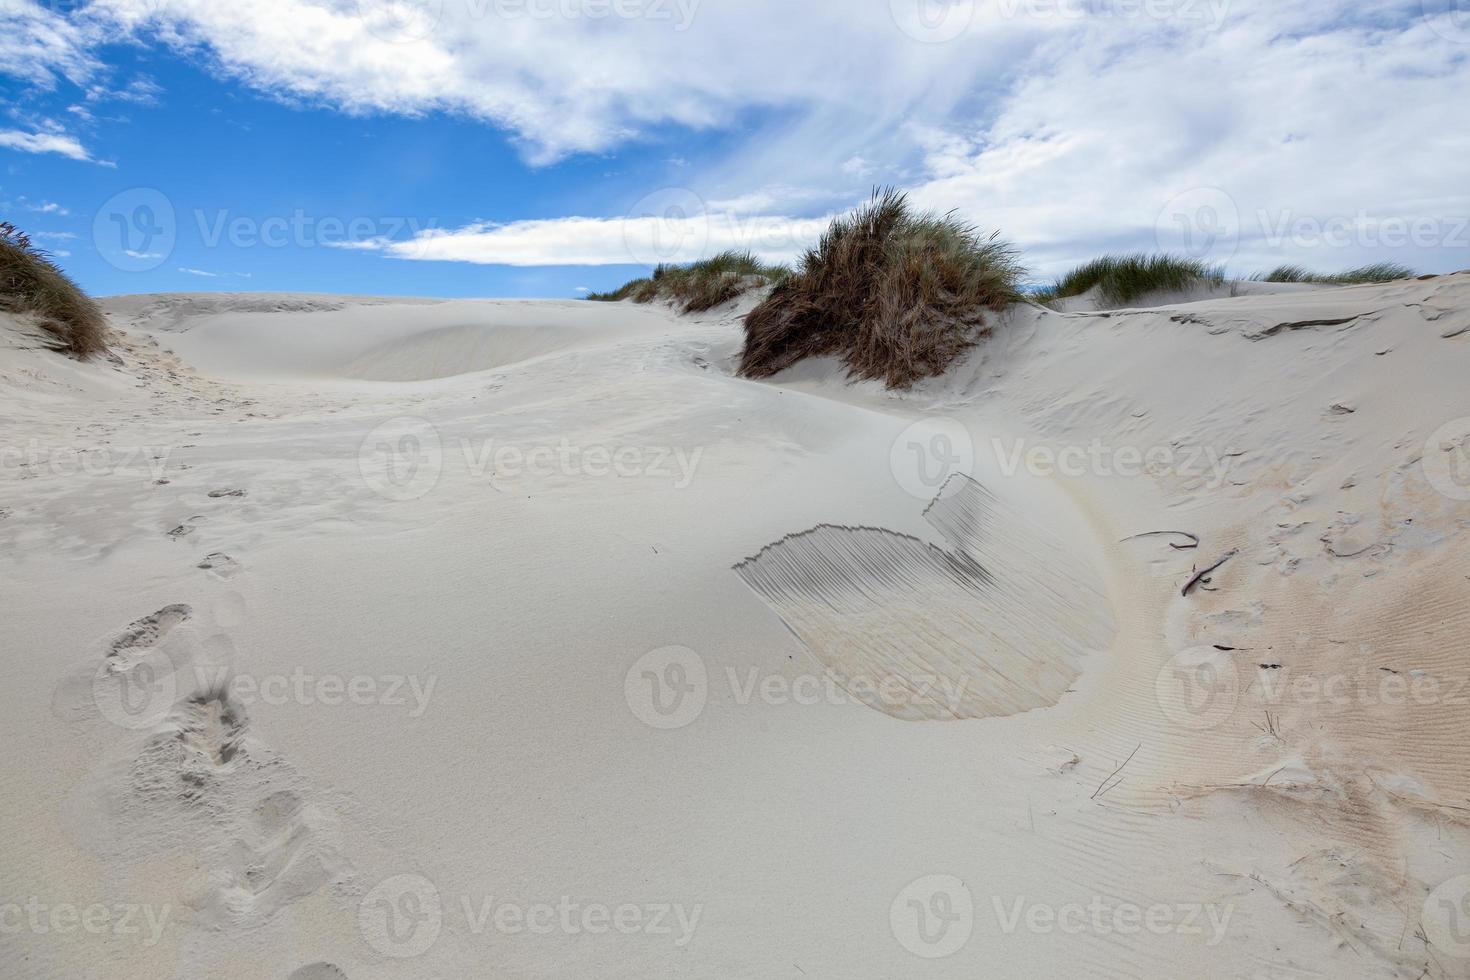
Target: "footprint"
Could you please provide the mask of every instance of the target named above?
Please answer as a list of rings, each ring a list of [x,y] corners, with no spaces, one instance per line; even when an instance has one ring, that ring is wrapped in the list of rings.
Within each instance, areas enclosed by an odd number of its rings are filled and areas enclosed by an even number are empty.
[[[169,537],[176,540],[180,539],[193,533],[199,525],[207,523],[207,519],[202,516],[193,516],[166,533]]]
[[[184,744],[219,766],[229,763],[238,752],[248,727],[244,707],[232,698],[225,683],[212,690],[194,697],[183,706],[176,720],[178,737]]]
[[[200,569],[210,571],[222,578],[230,578],[237,574],[241,569],[240,563],[226,553],[212,553],[200,561],[196,566]]]
[[[154,647],[166,635],[179,625],[189,620],[192,615],[192,608],[185,604],[174,604],[136,621],[116,636],[108,645],[108,660],[117,660],[136,656]]]
[[[217,607],[197,611],[184,604],[167,606],[103,640],[97,656],[58,692],[56,706],[65,719],[104,722],[109,746],[63,817],[78,839],[89,841],[101,856],[126,862],[164,855],[178,856],[193,868],[184,899],[207,927],[234,932],[259,927],[285,908],[354,873],[343,849],[339,820],[332,808],[316,801],[300,774],[253,730],[245,705],[230,687],[239,653],[221,623]],[[111,714],[94,700],[98,670],[149,674],[126,691],[148,701],[146,723],[128,725],[115,704]],[[310,980],[343,980],[344,974],[330,963],[315,963],[292,974]]]
[[[232,497],[237,498],[243,497],[247,495],[246,490],[236,489],[225,489],[212,491],[208,493],[208,497],[215,499]]]

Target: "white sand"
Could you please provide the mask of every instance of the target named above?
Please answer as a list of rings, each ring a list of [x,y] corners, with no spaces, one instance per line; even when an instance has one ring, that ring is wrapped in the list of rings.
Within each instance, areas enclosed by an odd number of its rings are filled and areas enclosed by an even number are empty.
[[[948,376],[897,396],[812,361],[767,384],[734,379],[738,310],[693,321],[629,304],[413,301],[294,296],[158,296],[112,299],[118,363],[76,364],[46,352],[11,318],[0,335],[0,608],[3,612],[0,976],[145,978],[698,977],[1461,977],[1470,975],[1470,922],[1453,918],[1458,876],[1470,873],[1469,476],[1455,447],[1470,428],[1470,274],[1379,286],[1227,294],[1139,311],[1061,314],[1020,308]],[[1049,474],[1044,454],[1069,447],[1080,466]],[[1185,597],[1186,583],[1225,555],[1234,556]],[[1128,452],[1155,450],[1149,473]]]

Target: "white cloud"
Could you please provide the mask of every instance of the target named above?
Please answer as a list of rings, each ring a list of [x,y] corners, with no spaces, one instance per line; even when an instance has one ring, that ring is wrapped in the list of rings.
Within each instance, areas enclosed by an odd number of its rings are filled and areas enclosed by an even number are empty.
[[[828,218],[793,218],[776,215],[741,216],[726,211],[687,215],[643,215],[617,219],[577,217],[522,221],[505,224],[476,224],[453,230],[433,229],[420,232],[410,240],[391,241],[382,239],[342,244],[336,247],[378,251],[397,259],[519,266],[655,264],[659,262],[688,262],[730,249],[751,250],[767,261],[789,261],[811,244],[828,224]]]
[[[721,129],[726,134],[718,161],[680,168],[680,182],[721,210],[776,229],[805,228],[803,215],[848,206],[879,182],[909,187],[916,201],[1004,231],[1044,274],[1108,248],[1156,248],[1161,213],[1175,195],[1199,188],[1222,188],[1245,225],[1235,259],[1241,265],[1288,258],[1339,265],[1371,257],[1456,265],[1451,228],[1422,248],[1386,252],[1369,240],[1385,221],[1436,221],[1470,213],[1470,138],[1459,121],[1470,98],[1470,23],[1445,0],[1357,0],[1350,5],[1248,0],[902,0],[747,0],[720,3],[569,0],[198,0],[97,0],[69,18],[48,13],[31,0],[0,0],[0,70],[37,80],[105,74],[91,54],[103,38],[159,40],[261,92],[359,113],[458,113],[505,129],[538,164],[572,153],[609,151],[668,126]],[[515,264],[619,262],[648,250],[625,244],[623,223],[604,218],[558,218],[428,233],[411,243],[376,241],[356,245],[398,257]],[[1261,212],[1273,228],[1284,217],[1352,225],[1349,245],[1325,251],[1262,233]],[[762,254],[791,255],[794,232],[776,231],[780,243]],[[741,235],[711,234],[708,248],[743,245]],[[597,18],[591,12],[618,10],[669,15]],[[674,145],[660,159],[698,160],[696,154]],[[129,92],[104,76],[91,83]]]
[[[1398,5],[1385,3],[1353,22],[1342,8],[1235,0],[1220,30],[1129,32],[1089,31],[1080,45],[1070,35],[1041,50],[987,125],[923,134],[929,178],[914,186],[915,201],[936,208],[954,208],[1026,245],[1030,262],[1049,274],[1105,248],[1184,248],[1183,219],[1202,246],[1206,224],[1225,232],[1207,254],[1243,272],[1292,259],[1330,270],[1379,259],[1448,267],[1463,262],[1470,236],[1457,218],[1470,218],[1470,134],[1447,123],[1470,101],[1470,30],[1457,40],[1418,18],[1390,27],[1379,14]],[[1422,222],[1419,244],[1396,244],[1396,226]],[[1336,244],[1330,228],[1349,229]]]
[[[148,106],[156,105],[163,92],[162,87],[148,77],[136,77],[123,86],[115,89],[99,84],[91,86],[86,93],[87,100],[91,102],[116,101]],[[81,108],[73,105],[72,110]]]
[[[0,130],[0,147],[28,153],[56,153],[81,162],[94,162],[92,157],[76,138],[58,133],[32,133],[16,130]]]
[[[917,118],[944,119],[947,108],[969,97],[971,83],[1010,61],[1031,27],[994,21],[983,30],[978,22],[965,44],[927,45],[905,35],[887,2],[791,4],[785,0],[744,0],[740,4],[679,0],[253,0],[249,3],[221,3],[216,0],[97,0],[66,23],[67,52],[87,51],[87,41],[127,33],[205,52],[214,67],[268,93],[320,101],[351,112],[459,112],[497,124],[519,138],[531,159],[543,163],[573,152],[606,150],[658,125],[714,127],[733,123],[750,107],[767,107],[845,128],[854,136]],[[33,0],[0,0],[35,10]]]
[[[252,273],[224,272],[216,272],[190,267],[178,267],[177,272],[198,277],[211,278],[241,278],[248,279],[252,277]],[[161,256],[138,255],[130,252],[130,256],[142,258],[156,258]]]
[[[89,51],[98,38],[87,26],[73,21],[32,0],[0,0],[0,74],[18,77],[43,88],[53,88],[59,76],[78,83],[93,74],[100,67]]]

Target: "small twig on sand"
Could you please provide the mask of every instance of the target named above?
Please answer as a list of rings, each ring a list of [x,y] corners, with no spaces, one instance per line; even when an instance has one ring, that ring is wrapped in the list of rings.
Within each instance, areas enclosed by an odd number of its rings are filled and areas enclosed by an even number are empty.
[[[1279,742],[1285,743],[1277,727],[1277,720],[1268,709],[1265,713],[1266,723],[1264,727],[1257,723],[1251,723],[1257,728]]]
[[[1141,533],[1124,538],[1120,543],[1152,536],[1177,536],[1189,539],[1192,543],[1186,544],[1179,544],[1171,542],[1169,546],[1175,550],[1190,550],[1198,548],[1201,540],[1198,536],[1188,532],[1162,530]]]
[[[1122,764],[1105,778],[1090,798],[1095,799],[1114,788],[1122,782],[1121,778],[1109,785],[1110,781],[1117,777],[1141,748],[1140,743]]]
[[[1184,587],[1182,591],[1182,596],[1187,597],[1198,587],[1202,584],[1208,584],[1209,576],[1238,554],[1238,548],[1229,552],[1217,562],[1196,574]]]

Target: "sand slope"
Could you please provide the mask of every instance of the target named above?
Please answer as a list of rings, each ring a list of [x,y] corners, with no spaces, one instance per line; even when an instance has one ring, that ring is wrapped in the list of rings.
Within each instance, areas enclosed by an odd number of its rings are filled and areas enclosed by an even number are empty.
[[[1134,311],[1011,311],[992,340],[944,377],[897,396],[811,361],[766,384],[733,378],[738,310],[692,320],[634,305],[186,295],[111,299],[116,361],[81,366],[40,350],[12,320],[0,324],[0,606],[5,612],[0,722],[5,747],[0,975],[178,978],[1143,976],[1450,978],[1470,974],[1470,949],[1456,946],[1458,878],[1470,871],[1470,575],[1465,544],[1470,528],[1470,274],[1377,286],[1221,295]],[[50,909],[107,907],[105,928],[52,928]]]

